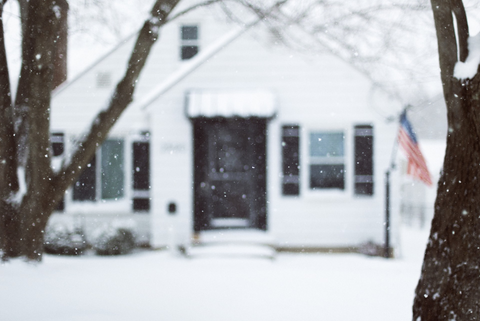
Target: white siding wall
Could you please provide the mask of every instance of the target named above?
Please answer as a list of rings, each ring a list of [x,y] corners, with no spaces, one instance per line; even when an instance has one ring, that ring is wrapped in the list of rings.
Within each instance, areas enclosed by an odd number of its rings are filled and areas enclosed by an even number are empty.
[[[169,226],[174,225],[177,242],[188,243],[192,235],[193,197],[192,191],[193,169],[192,127],[184,112],[184,94],[189,89],[254,89],[261,88],[273,91],[278,99],[278,113],[268,126],[267,169],[268,230],[281,246],[351,246],[370,241],[380,244],[383,240],[384,202],[384,173],[389,163],[396,126],[385,122],[369,105],[370,83],[352,68],[333,56],[307,57],[280,47],[254,40],[265,35],[254,29],[220,52],[148,107],[147,112],[131,107],[113,130],[126,135],[148,128],[151,133],[152,207],[151,216],[152,246],[163,246],[169,242]],[[302,130],[302,173],[306,173],[307,144],[308,130],[334,128],[346,130],[347,183],[345,192],[338,195],[327,195],[321,191],[314,193],[309,191],[306,176],[302,176],[302,185],[299,197],[285,197],[281,195],[281,126],[287,124],[299,124]],[[116,81],[121,76],[134,40],[130,40],[96,66],[56,95],[53,103],[52,130],[64,130],[77,135],[83,132],[97,111],[104,107]],[[141,97],[183,64],[179,59],[179,28],[184,23],[198,23],[200,30],[200,51],[229,31],[231,26],[217,23],[210,17],[208,10],[200,10],[168,25],[162,30],[160,40],[154,48],[139,82],[135,97]],[[355,198],[353,194],[353,127],[358,124],[374,124],[375,192],[373,197]],[[94,88],[96,73],[109,70],[112,74],[112,86],[107,89]],[[178,207],[178,214],[174,217],[167,215],[167,205],[174,201]]]

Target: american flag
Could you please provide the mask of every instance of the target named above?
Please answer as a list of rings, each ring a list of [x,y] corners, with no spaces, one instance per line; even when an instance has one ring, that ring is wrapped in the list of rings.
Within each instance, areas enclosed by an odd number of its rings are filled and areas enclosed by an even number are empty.
[[[400,118],[400,124],[398,136],[398,141],[400,145],[406,153],[408,159],[408,163],[407,174],[412,176],[420,180],[426,184],[431,187],[432,183],[431,177],[429,172],[424,158],[420,150],[418,142],[416,136],[413,131],[411,125],[406,116],[406,111],[404,111]]]

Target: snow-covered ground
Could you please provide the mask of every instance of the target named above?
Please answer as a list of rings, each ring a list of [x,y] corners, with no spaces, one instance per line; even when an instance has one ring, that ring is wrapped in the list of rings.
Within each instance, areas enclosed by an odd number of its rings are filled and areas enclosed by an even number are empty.
[[[139,252],[128,256],[108,257],[89,256],[77,257],[59,257],[46,255],[43,263],[34,266],[17,259],[0,266],[0,321],[74,321],[79,320],[98,321],[165,320],[244,320],[279,321],[283,320],[390,321],[411,319],[411,308],[415,288],[420,272],[424,248],[428,237],[428,230],[402,227],[402,257],[391,260],[354,254],[279,254],[272,260],[260,257],[227,257],[201,256],[189,259],[163,251]]]

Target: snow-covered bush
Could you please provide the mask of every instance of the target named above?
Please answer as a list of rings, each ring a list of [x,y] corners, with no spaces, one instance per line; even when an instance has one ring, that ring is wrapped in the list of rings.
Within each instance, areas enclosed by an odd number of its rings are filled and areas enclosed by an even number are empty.
[[[383,256],[384,252],[384,248],[381,246],[371,241],[368,241],[360,246],[358,252],[359,250],[359,253],[369,256]]]
[[[93,247],[98,255],[117,255],[126,254],[132,251],[135,247],[136,242],[135,240],[134,225],[129,223],[131,221],[114,221],[113,223],[102,227],[95,231]]]
[[[81,255],[85,250],[87,245],[85,239],[84,234],[81,230],[70,227],[66,224],[60,223],[55,223],[47,226],[44,237],[44,246],[45,252],[50,254],[65,255]]]

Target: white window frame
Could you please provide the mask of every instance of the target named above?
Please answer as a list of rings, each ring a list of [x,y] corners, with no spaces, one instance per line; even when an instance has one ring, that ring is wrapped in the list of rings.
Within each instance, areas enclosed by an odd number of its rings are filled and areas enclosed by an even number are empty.
[[[131,170],[132,166],[132,149],[131,144],[133,140],[127,135],[120,135],[116,134],[108,137],[106,140],[123,140],[124,148],[124,173],[124,194],[122,198],[109,200],[101,198],[101,148],[97,149],[96,154],[96,201],[79,201],[73,200],[73,187],[69,187],[65,200],[65,212],[75,214],[89,214],[102,213],[114,215],[130,213],[133,213],[131,201],[133,191],[132,186]],[[74,136],[72,135],[68,141],[66,141],[65,150],[71,151],[72,143],[78,136]]]
[[[194,58],[194,57],[200,53],[201,49],[200,44],[201,36],[201,32],[200,23],[196,22],[184,22],[178,25],[179,39],[178,53],[178,58],[180,62],[187,62]],[[186,40],[182,39],[182,27],[196,27],[197,29],[197,39],[193,40]],[[198,50],[196,55],[188,59],[182,59],[182,48],[185,46],[195,46],[199,49]]]
[[[338,126],[325,124],[324,126],[319,125],[311,126],[301,125],[300,123],[301,129],[300,136],[301,134],[301,161],[300,159],[301,165],[300,171],[301,179],[300,194],[308,198],[315,198],[313,199],[324,198],[346,198],[352,196],[353,168],[353,162],[351,159],[353,156],[353,148],[352,129],[345,126]],[[344,189],[326,188],[320,188],[314,189],[310,188],[310,165],[320,164],[314,160],[310,154],[310,134],[316,132],[329,132],[334,133],[343,132],[344,136],[344,149],[343,162],[345,171],[344,176]]]

